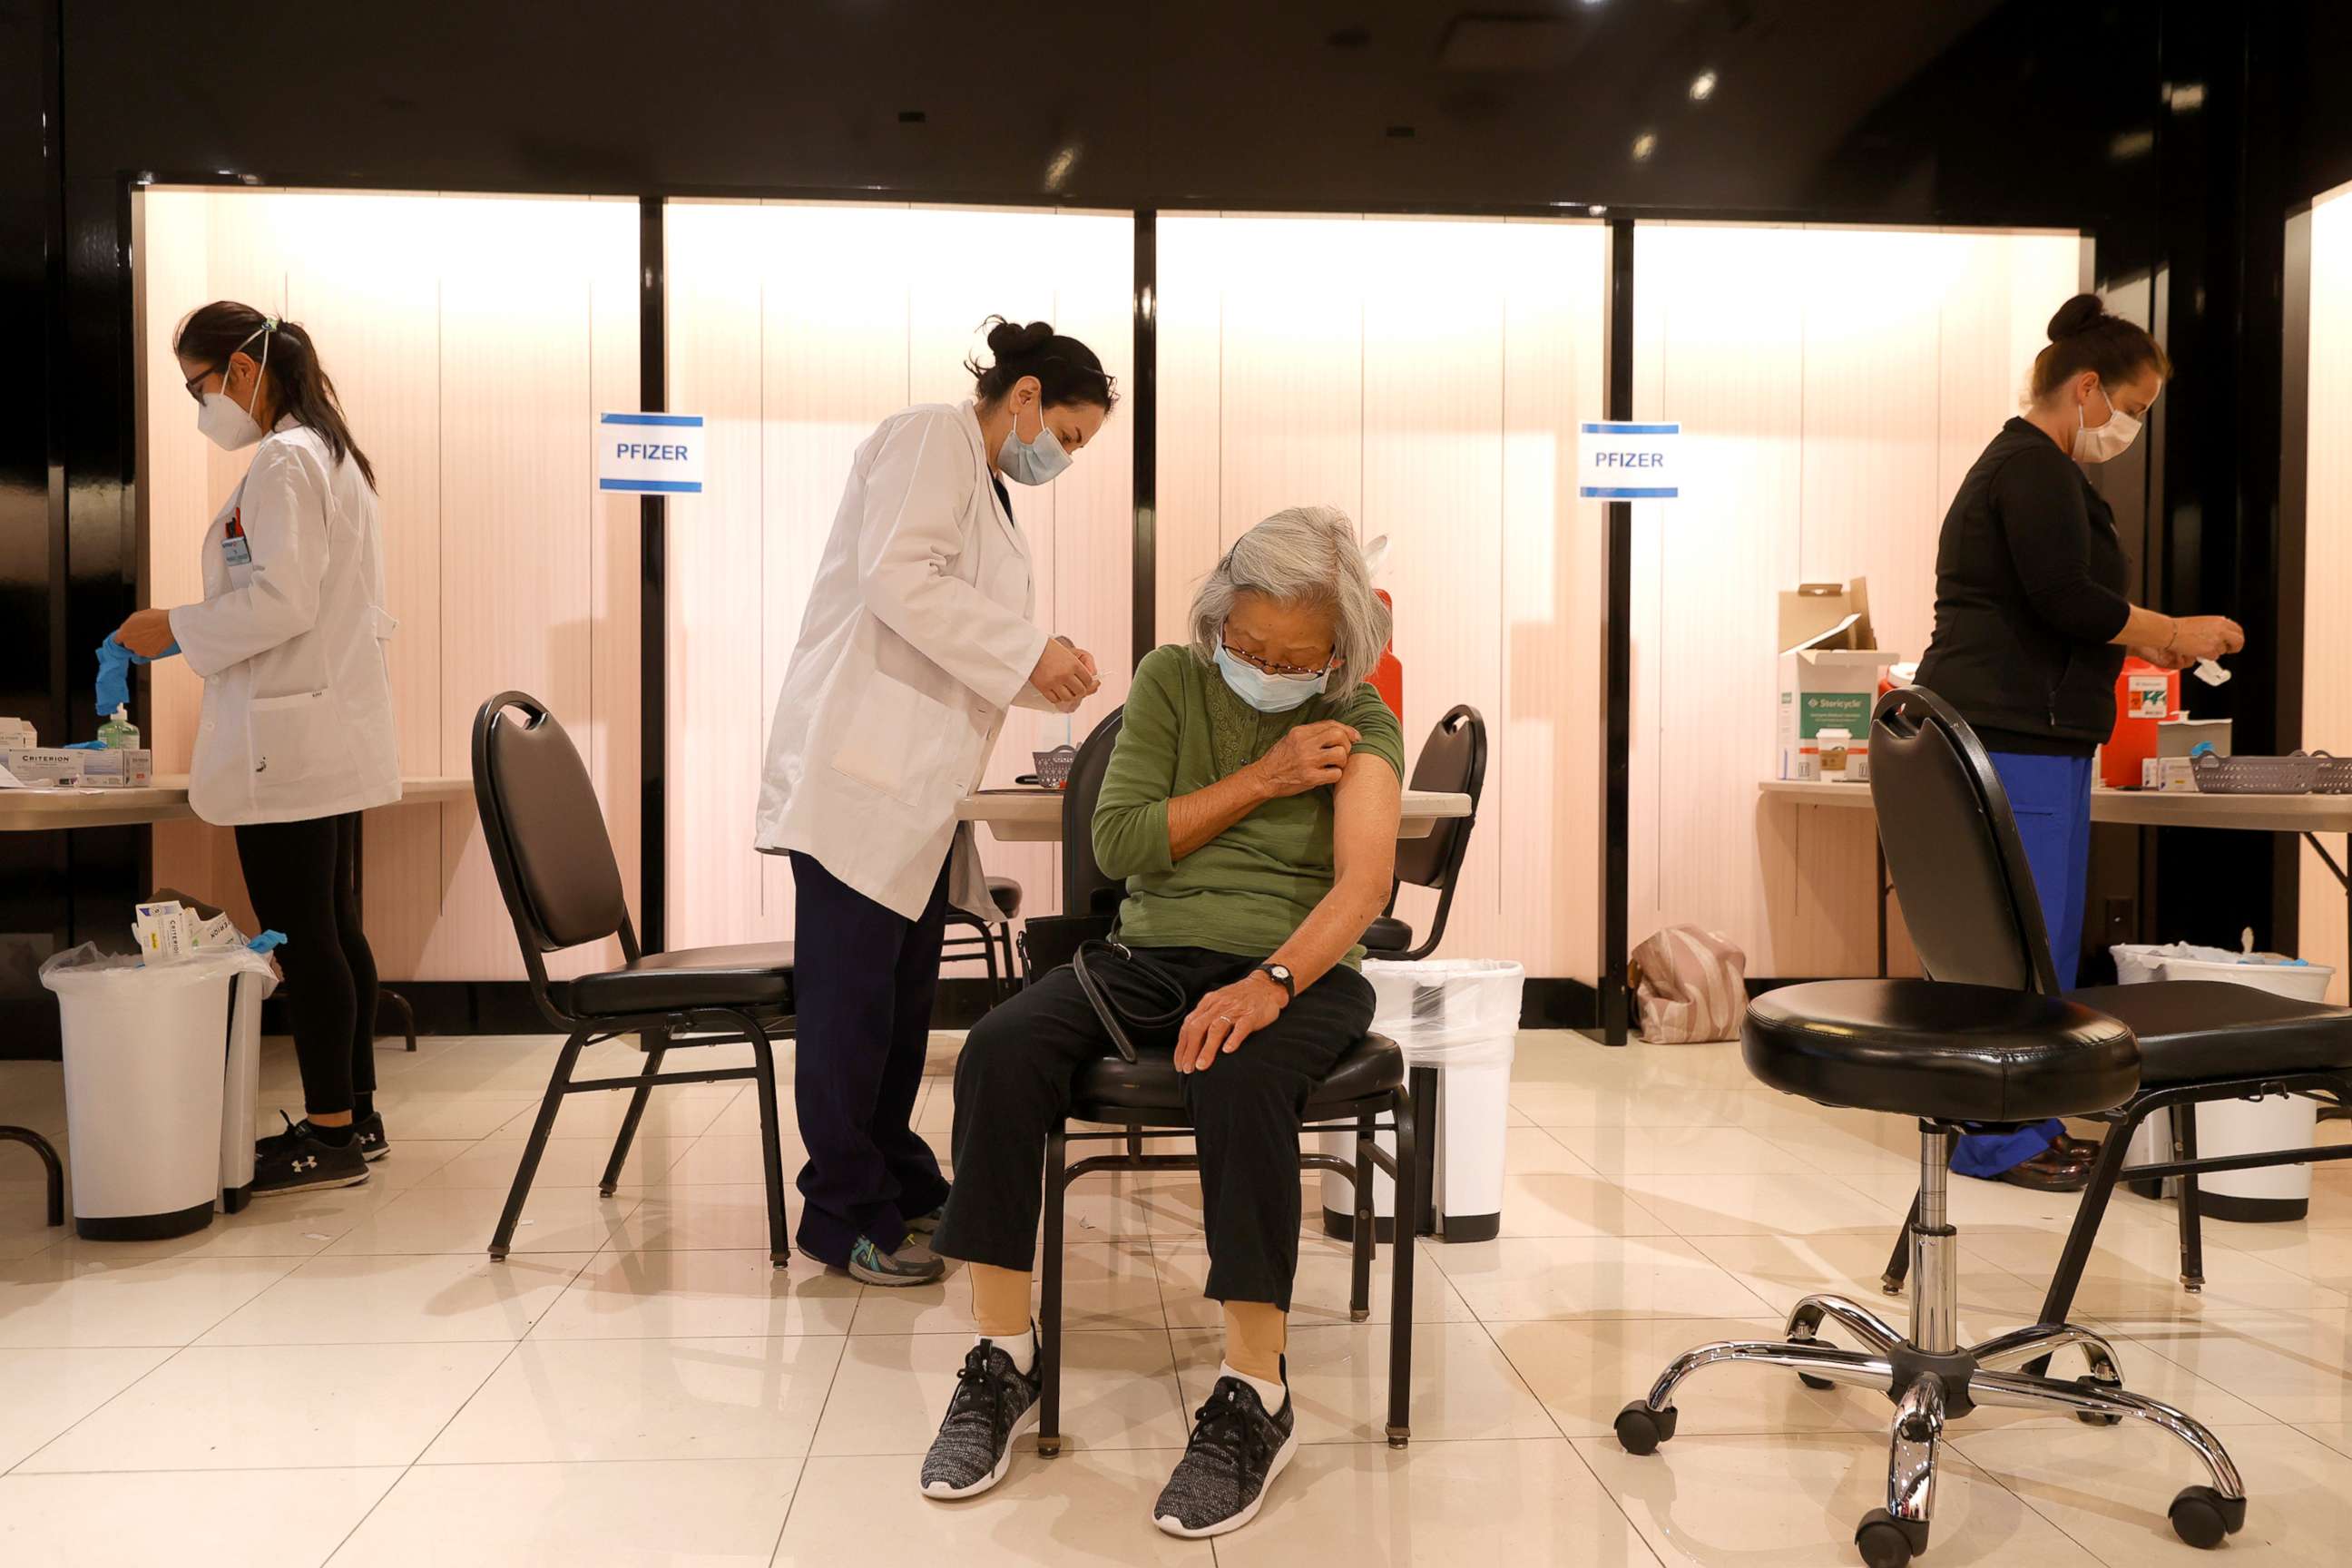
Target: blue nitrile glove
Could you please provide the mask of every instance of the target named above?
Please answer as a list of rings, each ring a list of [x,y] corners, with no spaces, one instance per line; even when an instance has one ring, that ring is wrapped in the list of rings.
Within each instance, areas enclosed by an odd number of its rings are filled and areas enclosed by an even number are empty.
[[[110,717],[117,708],[127,708],[129,701],[129,669],[131,665],[152,662],[147,657],[134,653],[110,635],[97,649],[98,671],[95,690],[97,714],[102,718]],[[159,658],[173,657],[181,651],[175,640]]]
[[[96,741],[69,743],[61,749],[82,750],[100,750],[107,749],[106,742]]]
[[[251,951],[266,954],[288,941],[284,933],[274,930],[265,930],[248,942],[247,946]]]

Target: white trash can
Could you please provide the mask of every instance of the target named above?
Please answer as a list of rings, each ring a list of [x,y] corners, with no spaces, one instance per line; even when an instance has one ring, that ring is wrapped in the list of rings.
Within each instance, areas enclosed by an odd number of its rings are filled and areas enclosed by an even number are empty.
[[[2323,1003],[2335,972],[2332,966],[2305,963],[2250,963],[2226,950],[2174,946],[2116,948],[2119,976],[2126,984],[2149,980],[2220,982],[2247,985],[2304,1001]],[[2197,1106],[2198,1157],[2213,1158],[2284,1149],[2309,1148],[2315,1141],[2317,1102],[2301,1096],[2281,1095],[2256,1100],[2208,1101]],[[2252,1223],[2299,1220],[2307,1215],[2312,1175],[2309,1165],[2284,1165],[2200,1176],[2200,1209],[2216,1219]],[[2132,1165],[2172,1159],[2171,1114],[2161,1110],[2144,1121],[2126,1157]],[[2162,1184],[2166,1195],[2177,1194],[2178,1179]],[[2145,1196],[2151,1184],[2133,1184]]]
[[[232,987],[249,994],[244,1025],[257,1032],[259,1000],[275,983],[268,960],[243,948],[202,953],[168,964],[145,965],[131,957],[108,957],[88,944],[46,962],[41,982],[59,996],[73,1208],[78,1235],[98,1240],[160,1239],[188,1234],[207,1226],[216,1206],[243,1205],[224,1194],[225,1176],[236,1166],[223,1150],[231,1067],[245,1079],[243,1184],[250,1185],[251,1075],[257,1052],[232,1050]]]
[[[1435,1233],[1451,1243],[1489,1239],[1499,1233],[1509,1080],[1526,972],[1516,963],[1482,960],[1367,961],[1362,971],[1376,991],[1373,1031],[1395,1039],[1405,1053],[1414,1091],[1418,1157],[1431,1173],[1431,1221]],[[1328,1170],[1321,1174],[1325,1232],[1344,1239],[1354,1236],[1353,1182]],[[1372,1204],[1377,1238],[1392,1240],[1396,1208],[1392,1181],[1376,1171]],[[1354,1137],[1346,1133],[1319,1134],[1321,1152],[1353,1160]],[[1393,1152],[1393,1135],[1382,1133],[1381,1145]]]

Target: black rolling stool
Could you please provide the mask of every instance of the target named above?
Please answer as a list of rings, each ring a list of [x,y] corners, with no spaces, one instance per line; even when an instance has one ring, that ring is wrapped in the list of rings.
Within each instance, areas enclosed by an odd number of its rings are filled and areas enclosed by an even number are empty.
[[[1855,1542],[1870,1568],[1899,1568],[1927,1545],[1937,1447],[1945,1426],[1980,1404],[2071,1412],[2092,1425],[2146,1419],[2181,1437],[2205,1464],[2214,1485],[2184,1489],[2169,1510],[2176,1532],[2190,1544],[2210,1548],[2243,1525],[2246,1500],[2238,1473],[2216,1436],[2184,1412],[2124,1390],[2111,1349],[2098,1334],[2066,1323],[2029,1326],[1964,1349],[1957,1342],[1956,1229],[1947,1222],[1945,1138],[1961,1123],[2021,1123],[2105,1110],[2128,1100],[2137,1087],[2138,1047],[2126,1025],[2072,1002],[2020,991],[1917,980],[1825,982],[1775,990],[1751,1005],[1743,1030],[1745,1062],[1760,1081],[1822,1103],[1916,1117],[1920,1131],[1920,1215],[1912,1234],[1913,1313],[1907,1337],[1859,1304],[1839,1296],[1808,1296],[1790,1317],[1786,1342],[1718,1342],[1685,1352],[1615,1422],[1620,1443],[1633,1454],[1651,1454],[1675,1431],[1675,1390],[1694,1373],[1722,1363],[1748,1363],[1793,1370],[1816,1388],[1839,1383],[1880,1389],[1895,1405],[1886,1507],[1862,1521]],[[2072,1345],[2084,1350],[2089,1373],[2072,1382],[2004,1370]],[[1815,1337],[1826,1319],[1862,1342],[1860,1351],[1830,1346]]]

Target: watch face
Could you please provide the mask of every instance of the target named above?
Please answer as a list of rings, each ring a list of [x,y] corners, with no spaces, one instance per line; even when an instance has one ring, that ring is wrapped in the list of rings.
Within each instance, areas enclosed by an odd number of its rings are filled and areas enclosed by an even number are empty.
[[[1269,973],[1276,978],[1286,981],[1292,979],[1292,972],[1285,965],[1275,963],[1266,966]]]

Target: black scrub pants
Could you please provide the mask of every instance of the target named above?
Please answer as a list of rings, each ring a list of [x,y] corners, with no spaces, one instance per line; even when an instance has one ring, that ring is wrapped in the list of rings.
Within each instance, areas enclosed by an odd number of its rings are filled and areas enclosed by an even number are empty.
[[[1337,966],[1210,1069],[1182,1076],[1183,1102],[1195,1130],[1210,1263],[1206,1297],[1290,1308],[1301,1219],[1300,1125],[1307,1097],[1346,1050],[1368,1032],[1375,1011],[1372,987],[1358,971]],[[971,1033],[957,1066],[953,1144],[954,1189],[933,1247],[943,1256],[1024,1271],[1033,1268],[1041,1209],[1045,1139],[1070,1111],[1076,1073],[1115,1048],[1070,967],[1051,971],[984,1016]],[[1189,1003],[1247,975],[1262,959],[1171,947],[1134,949],[1134,962],[1177,981]],[[1127,1017],[1160,1013],[1169,1004],[1145,992],[1124,963],[1106,963],[1097,976]],[[1162,1027],[1127,1030],[1138,1051],[1172,1053],[1181,1019]]]
[[[922,1079],[947,909],[948,871],[944,865],[925,909],[910,921],[842,883],[806,853],[792,852],[795,898],[796,1111],[808,1158],[797,1179],[803,1203],[795,1240],[800,1251],[831,1267],[845,1268],[860,1236],[887,1253],[901,1247],[908,1217],[930,1214],[947,1199],[949,1188],[933,1151],[910,1127],[914,1105]]]
[[[360,813],[334,816],[234,828],[239,860],[257,918],[263,929],[282,931],[287,941],[274,952],[289,985],[286,999],[303,1085],[306,1114],[315,1116],[353,1111],[355,1097],[374,1092],[373,1026],[378,997],[377,969],[363,931],[354,879],[361,826]]]

